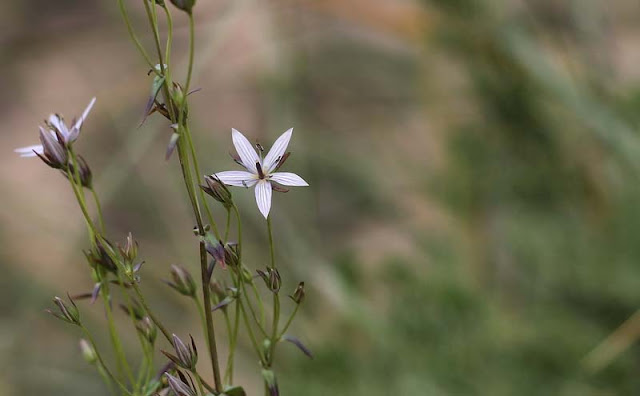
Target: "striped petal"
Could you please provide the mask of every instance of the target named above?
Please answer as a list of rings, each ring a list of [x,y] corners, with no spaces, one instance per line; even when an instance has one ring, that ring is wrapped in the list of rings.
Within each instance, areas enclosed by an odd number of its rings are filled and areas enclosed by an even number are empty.
[[[295,173],[283,172],[276,172],[270,176],[270,179],[280,184],[287,186],[308,186],[307,182]]]
[[[36,156],[36,153],[41,154],[43,154],[44,150],[42,145],[30,145],[32,146],[28,146],[15,149],[14,152],[20,154],[20,157],[32,157]]]
[[[268,218],[271,206],[272,190],[271,184],[265,180],[260,180],[256,185],[255,191],[256,199],[257,204],[260,211],[265,218]]]
[[[264,165],[263,167],[266,173],[269,173],[274,170],[279,160],[286,151],[293,132],[293,128],[290,128],[281,135],[274,143],[264,160]]]
[[[249,172],[243,171],[227,171],[223,172],[220,172],[213,175],[225,184],[233,186],[242,187],[250,187],[256,184],[257,180],[257,176]]]
[[[237,152],[240,157],[242,163],[248,171],[253,173],[257,173],[256,164],[257,163],[261,162],[256,152],[251,144],[245,136],[240,132],[232,128],[232,140]]]

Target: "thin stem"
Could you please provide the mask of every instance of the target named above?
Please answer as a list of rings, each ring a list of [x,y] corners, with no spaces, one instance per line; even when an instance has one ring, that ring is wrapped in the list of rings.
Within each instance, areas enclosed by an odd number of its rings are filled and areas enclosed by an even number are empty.
[[[226,223],[224,237],[224,242],[227,243],[228,241],[228,236],[230,228],[230,224],[231,216],[230,209],[227,209]]]
[[[203,331],[203,332],[206,336],[207,333],[207,328],[206,315],[205,315],[203,307],[197,296],[194,296],[193,299],[197,307]],[[209,341],[207,337],[206,339],[207,345]]]
[[[100,224],[101,231],[103,234],[106,233],[105,225],[104,220],[103,213],[100,201],[94,188],[92,187],[91,186],[90,190],[92,194],[98,215],[99,224]]]
[[[117,357],[118,367],[123,370],[131,383],[133,384],[134,380],[132,372],[127,360],[120,340],[115,327],[109,296],[110,297],[108,280],[104,279],[102,282],[101,292],[108,325],[109,332],[116,356]]]
[[[134,43],[139,52],[143,57],[151,69],[157,72],[154,65],[149,56],[137,37],[133,28],[127,12],[124,4],[123,0],[118,0],[119,9],[122,15],[128,31],[130,37]]]
[[[86,327],[80,325],[81,328],[87,339],[91,345],[95,353],[99,363],[108,377],[122,389],[126,394],[131,395],[131,393],[124,384],[121,383],[111,372],[108,368],[103,359],[97,348],[97,346],[93,337]]]
[[[199,375],[194,371],[192,371],[192,374],[194,374],[196,381],[197,384],[201,395],[205,395],[205,393],[202,382]]]
[[[277,339],[278,340],[280,340],[285,333],[287,331],[291,324],[298,311],[301,304],[297,303],[293,311],[282,330],[281,331]]]
[[[277,344],[278,327],[280,311],[280,305],[279,296],[277,292],[273,292],[273,307],[274,315],[273,313],[272,331],[270,351],[268,364],[271,365],[273,361],[275,352],[276,342]],[[271,268],[275,270],[276,266],[275,261],[274,245],[273,240],[271,218],[269,215],[267,218],[267,224],[269,241],[271,264]]]
[[[166,339],[171,345],[172,339],[171,335],[164,326],[157,318],[151,310],[147,304],[141,292],[137,283],[133,283],[133,288],[139,300],[145,311],[154,324],[158,327]]]
[[[209,280],[207,268],[207,254],[204,241],[200,241],[201,274],[205,315],[210,356],[214,378],[214,387],[219,394],[222,390],[222,386],[220,378],[220,373],[214,328],[211,307]]]

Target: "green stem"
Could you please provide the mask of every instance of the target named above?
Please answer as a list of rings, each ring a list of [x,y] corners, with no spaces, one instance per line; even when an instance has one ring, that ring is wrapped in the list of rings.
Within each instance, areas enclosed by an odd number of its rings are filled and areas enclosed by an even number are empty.
[[[104,279],[102,282],[101,292],[108,325],[109,332],[114,349],[117,358],[118,366],[126,375],[131,383],[133,384],[134,380],[132,372],[127,360],[120,340],[116,330],[109,298],[110,297],[108,280]]]
[[[122,391],[131,396],[131,392],[127,389],[125,385],[120,382],[111,372],[108,368],[103,359],[97,348],[97,346],[93,337],[86,327],[80,325],[81,328],[87,339],[91,345],[96,355],[98,362],[106,374],[113,383],[115,383],[120,387]]]
[[[101,229],[101,231],[103,234],[107,232],[105,226],[103,213],[100,201],[94,188],[92,187],[91,186],[90,190],[92,194],[98,215],[99,224]]]
[[[211,303],[209,281],[207,267],[207,254],[204,241],[200,241],[201,274],[203,293],[205,317],[207,328],[208,343],[214,379],[214,384],[215,388],[218,393],[222,393],[222,388],[216,343],[211,307]]]
[[[141,292],[137,283],[133,283],[133,288],[138,298],[146,313],[152,321],[158,328],[166,339],[171,345],[172,339],[171,335],[164,326],[157,318],[151,310],[147,304],[145,299]]]
[[[155,66],[144,48],[137,37],[133,28],[124,4],[123,0],[118,0],[119,9],[122,15],[128,31],[130,37],[134,43],[139,52],[143,57],[149,66],[153,70],[157,73]]]
[[[275,352],[276,345],[278,337],[278,327],[280,311],[280,305],[279,296],[277,292],[273,292],[273,307],[274,315],[273,313],[272,331],[270,351],[269,358],[269,367],[273,363]],[[271,218],[269,215],[267,218],[267,224],[269,241],[271,264],[271,268],[275,270],[276,266],[275,259],[274,247],[272,229]]]
[[[194,374],[196,381],[197,384],[201,395],[205,395],[205,393],[202,382],[199,375],[194,371],[192,371],[192,374]]]
[[[277,338],[277,341],[279,341],[288,329],[290,326],[293,320],[299,309],[301,303],[297,303],[293,311],[282,330]]]

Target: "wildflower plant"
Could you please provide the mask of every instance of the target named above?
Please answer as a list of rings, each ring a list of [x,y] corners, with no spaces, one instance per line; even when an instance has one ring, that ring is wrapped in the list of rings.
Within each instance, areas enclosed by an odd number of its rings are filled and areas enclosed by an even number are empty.
[[[312,352],[296,338],[286,333],[304,299],[304,281],[290,295],[291,312],[286,320],[281,320],[281,292],[282,276],[276,265],[271,220],[272,190],[286,192],[286,186],[308,186],[297,174],[278,171],[290,154],[287,150],[294,129],[289,129],[279,137],[263,159],[263,146],[253,147],[245,136],[233,128],[232,139],[238,155],[235,159],[245,170],[216,172],[205,175],[200,168],[191,130],[188,104],[194,59],[194,0],[142,0],[155,43],[149,52],[138,38],[123,0],[117,2],[132,41],[149,67],[153,79],[144,119],[156,113],[164,117],[171,133],[166,152],[167,159],[177,157],[196,225],[194,229],[199,256],[200,276],[195,278],[184,266],[171,265],[167,285],[185,298],[192,300],[200,316],[205,345],[198,347],[191,336],[184,338],[172,333],[162,319],[162,312],[154,311],[139,287],[144,279],[143,261],[138,257],[138,245],[131,234],[125,236],[123,244],[116,243],[106,229],[99,197],[94,187],[91,168],[74,146],[96,101],[92,99],[79,118],[67,125],[62,116],[53,113],[38,130],[41,144],[15,149],[23,157],[39,157],[46,165],[63,173],[79,205],[87,228],[88,244],[84,254],[95,283],[91,292],[54,299],[55,308],[47,312],[78,329],[81,353],[84,359],[95,368],[113,394],[140,396],[163,395],[217,395],[238,396],[247,394],[241,384],[236,383],[234,375],[235,357],[240,331],[247,332],[257,359],[256,372],[261,374],[266,396],[280,395],[273,366],[277,347],[281,341],[289,341],[310,357]],[[254,188],[259,211],[266,220],[270,263],[263,269],[251,269],[244,260],[240,211],[228,186]],[[186,13],[189,23],[189,45],[187,71],[185,81],[180,84],[172,74],[173,16],[175,11]],[[105,313],[114,363],[105,360],[104,345],[98,345],[83,321],[78,299],[87,299],[92,303],[100,301]],[[121,330],[116,327],[114,306],[119,306],[136,328],[140,350],[136,363],[125,353]],[[218,328],[214,327],[213,315],[223,315],[229,350],[224,365],[218,350]],[[220,205],[226,216],[225,229],[219,228],[210,205]],[[198,363],[204,358],[210,361],[211,375],[201,373]],[[261,298],[260,288],[266,289],[271,301],[271,316],[265,314],[270,305]],[[161,17],[167,23],[163,41],[159,26]],[[231,220],[237,221],[237,235],[230,235]],[[162,365],[156,366],[155,356],[167,357]]]

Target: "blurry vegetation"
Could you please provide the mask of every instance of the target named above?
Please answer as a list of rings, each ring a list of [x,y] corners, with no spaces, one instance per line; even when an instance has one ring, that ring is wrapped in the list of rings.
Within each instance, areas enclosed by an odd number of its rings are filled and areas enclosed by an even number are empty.
[[[289,218],[275,219],[281,253],[309,287],[307,304],[302,311],[307,323],[294,329],[316,355],[311,362],[294,349],[283,348],[281,388],[283,395],[323,396],[328,395],[632,395],[640,393],[640,346],[636,343],[593,371],[586,368],[583,359],[640,307],[640,135],[640,84],[617,81],[609,44],[609,24],[598,2],[455,0],[425,0],[416,10],[429,17],[428,32],[414,40],[386,37],[372,26],[353,34],[346,16],[329,17],[300,6],[297,24],[287,18],[289,34],[313,29],[327,31],[315,41],[307,37],[291,45],[286,72],[263,76],[256,89],[269,133],[291,123],[302,136],[290,161],[312,184],[312,194],[278,197]],[[147,205],[148,197],[139,196],[131,201],[118,201],[107,209],[116,213],[131,210],[122,225],[149,223],[148,238],[166,239],[156,209]],[[402,198],[415,196],[416,202],[434,204],[448,221],[416,227],[411,225],[423,208],[409,206]],[[421,140],[402,146],[413,125],[406,119],[436,120],[420,132]],[[7,373],[16,394],[32,394],[29,382],[14,370]],[[366,240],[363,247],[354,243],[360,231],[379,226],[386,232],[385,238]],[[406,231],[410,251],[400,253],[384,247],[401,232]],[[87,394],[57,378],[55,394]],[[0,302],[6,322],[17,320],[17,307]],[[426,157],[433,146],[443,147],[442,165]],[[4,297],[20,295],[4,277],[0,281]],[[246,218],[251,238],[264,238],[263,230]],[[23,301],[20,310],[33,310],[33,305]],[[69,351],[58,360],[78,358]],[[333,292],[347,301],[332,302]],[[447,74],[439,74],[444,61]]]

